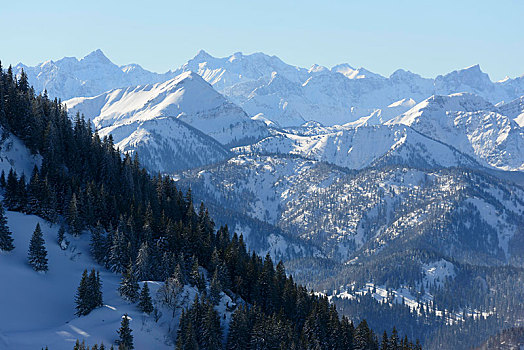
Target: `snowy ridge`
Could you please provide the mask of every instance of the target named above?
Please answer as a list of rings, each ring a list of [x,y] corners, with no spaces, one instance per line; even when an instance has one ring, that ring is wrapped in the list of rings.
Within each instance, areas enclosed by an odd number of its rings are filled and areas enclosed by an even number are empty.
[[[206,53],[201,52],[176,72],[192,70],[201,75],[217,89],[243,108],[252,116],[262,112],[265,117],[282,126],[296,126],[307,120],[317,120],[328,125],[349,123],[368,115],[375,109],[385,109],[396,101],[404,99],[423,100],[435,94],[449,94],[463,92],[475,93],[493,103],[505,100],[512,100],[524,94],[524,80],[520,78],[510,79],[498,82],[492,82],[487,75],[481,71],[478,65],[459,70],[431,79],[423,78],[416,74],[403,70],[398,70],[387,78],[371,72],[363,68],[355,69],[347,64],[338,65],[330,69],[315,65],[308,70],[286,64],[276,58],[259,53],[251,55],[243,55],[239,53],[223,58],[216,58]]]
[[[447,96],[434,96],[422,102],[405,113],[387,122],[388,125],[401,124],[408,125],[423,134],[452,146],[460,151],[473,157],[485,166],[506,170],[524,170],[524,132],[520,126],[509,117],[499,114],[496,107],[477,96],[469,94],[456,94]]]
[[[200,75],[216,89],[242,108],[251,116],[261,113],[268,119],[282,126],[296,126],[310,120],[317,120],[326,125],[350,123],[369,115],[376,109],[386,110],[398,100],[421,101],[433,95],[445,95],[463,92],[475,93],[491,103],[514,100],[524,94],[524,77],[494,82],[476,65],[430,79],[405,70],[399,69],[387,78],[362,68],[355,69],[348,64],[337,65],[330,69],[315,64],[309,69],[288,65],[275,56],[270,56],[260,53],[245,55],[239,52],[227,57],[216,58],[202,50],[186,63],[172,72],[161,74],[149,72],[134,64],[119,67],[110,62],[101,51],[97,50],[82,59],[66,58],[55,62],[49,61],[34,67],[28,67],[21,64],[15,67],[15,73],[19,73],[22,68],[27,71],[30,83],[34,85],[37,93],[46,89],[50,95],[60,97],[64,100],[74,97],[93,96],[112,89],[167,81],[184,72],[194,72]]]
[[[248,139],[258,139],[268,134],[264,123],[252,120],[238,107],[230,102],[218,93],[198,75],[190,72],[185,72],[171,80],[159,84],[138,86],[130,88],[113,90],[95,97],[87,98],[76,98],[66,101],[69,112],[73,115],[77,112],[81,112],[86,118],[91,119],[95,127],[101,131],[105,128],[146,121],[161,117],[175,117],[203,132],[223,144],[234,144],[241,143]]]
[[[441,143],[426,137],[408,127],[400,126],[383,126],[350,128],[330,133],[321,133],[317,135],[304,136],[287,133],[278,133],[255,144],[233,149],[238,153],[285,154],[294,154],[308,158],[326,162],[351,169],[360,169],[373,165],[376,161],[387,162],[386,158],[391,160],[398,164],[408,164],[422,166],[476,166],[475,162],[449,147]]]

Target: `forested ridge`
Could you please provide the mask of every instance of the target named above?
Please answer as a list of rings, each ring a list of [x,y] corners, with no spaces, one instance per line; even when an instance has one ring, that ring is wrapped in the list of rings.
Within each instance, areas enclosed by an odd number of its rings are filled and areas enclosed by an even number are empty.
[[[247,249],[242,236],[230,233],[227,226],[216,228],[203,202],[198,210],[194,208],[191,192],[182,193],[168,176],[151,175],[141,167],[138,156],[122,155],[114,146],[111,136],[101,139],[88,123],[78,114],[72,122],[60,100],[50,100],[45,93],[36,96],[23,71],[19,77],[14,77],[10,66],[5,72],[0,66],[0,121],[5,135],[9,132],[20,138],[32,153],[40,155],[42,162],[31,174],[3,173],[0,181],[5,190],[4,203],[7,209],[40,216],[52,222],[64,224],[70,234],[77,235],[91,233],[93,258],[103,266],[118,273],[129,274],[140,280],[166,281],[166,286],[189,283],[198,287],[202,294],[184,314],[181,320],[176,347],[180,349],[348,349],[416,349],[421,347],[405,339],[400,340],[395,330],[390,336],[377,336],[363,320],[356,328],[348,318],[339,316],[334,306],[324,297],[316,295],[294,282],[292,276],[286,276],[283,263],[274,264],[269,254],[263,259]],[[237,300],[239,305],[233,315],[228,335],[225,341],[213,300],[213,293],[207,291],[206,282]]]

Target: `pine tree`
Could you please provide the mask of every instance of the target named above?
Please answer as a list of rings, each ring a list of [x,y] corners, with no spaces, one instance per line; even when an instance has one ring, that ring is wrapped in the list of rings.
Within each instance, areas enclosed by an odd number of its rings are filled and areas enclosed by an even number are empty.
[[[110,251],[109,256],[109,265],[112,271],[117,272],[122,272],[126,271],[126,265],[130,258],[127,243],[123,232],[120,227],[114,232],[112,239]]]
[[[0,204],[0,250],[3,251],[10,251],[14,249],[14,247],[12,235],[7,224],[7,219],[5,215],[5,211],[3,207],[4,206]]]
[[[90,296],[91,294],[91,307],[92,309],[103,306],[102,287],[99,270],[98,272],[93,269],[90,274],[89,277],[89,286],[91,291]]]
[[[139,296],[138,292],[139,290],[139,286],[135,275],[133,272],[133,265],[131,261],[130,261],[126,271],[122,276],[122,280],[118,289],[120,294],[124,299],[134,303],[138,300]]]
[[[75,194],[73,194],[70,201],[67,213],[66,219],[71,233],[75,236],[81,235],[80,234],[82,229],[79,216],[78,209],[78,204],[77,199]]]
[[[217,312],[211,303],[206,302],[203,306],[204,310],[204,314],[202,337],[201,341],[203,349],[214,350],[218,350],[222,348],[222,344],[221,341],[222,337],[222,333],[220,324],[220,320]]]
[[[99,221],[96,226],[91,231],[91,235],[90,250],[93,257],[97,263],[102,264],[105,262],[107,254],[107,242],[105,237],[103,233],[103,228]]]
[[[44,245],[44,241],[42,232],[39,224],[37,223],[35,230],[33,233],[30,243],[28,255],[28,259],[29,263],[35,271],[48,271],[48,265],[47,252]]]
[[[75,297],[76,309],[75,315],[82,316],[86,315],[91,311],[90,308],[88,299],[89,287],[87,269],[83,273],[79,287],[77,288],[77,292]]]
[[[119,330],[117,332],[119,336],[119,350],[130,350],[134,349],[132,331],[129,324],[129,317],[126,313],[122,317],[121,326]]]
[[[209,297],[212,303],[216,305],[219,303],[221,296],[220,294],[222,289],[218,275],[218,271],[219,270],[215,269],[210,285]]]
[[[39,172],[37,166],[35,165],[32,173],[28,187],[28,194],[27,213],[33,214],[41,216],[43,211],[41,200],[44,195],[43,191],[43,187],[39,177]]]
[[[381,350],[389,350],[389,339],[386,331],[384,331],[381,344]]]
[[[4,204],[8,210],[19,210],[18,187],[18,180],[16,172],[11,168],[8,174],[6,186],[5,185]]]
[[[232,318],[229,327],[229,331],[227,339],[227,343],[226,350],[240,350],[249,349],[251,328],[252,326],[250,318],[248,314],[249,311],[245,305],[239,305],[236,309],[232,316]]]
[[[147,280],[152,278],[153,272],[152,274],[154,268],[152,263],[151,250],[147,241],[142,243],[142,244],[139,250],[136,262],[136,272],[138,280]]]
[[[390,337],[389,344],[389,349],[394,350],[398,350],[399,348],[399,338],[398,333],[395,327],[393,327],[392,333]]]
[[[140,294],[138,306],[141,311],[146,313],[149,314],[153,311],[154,307],[153,306],[151,297],[149,291],[148,283],[146,281],[143,286]]]
[[[78,286],[77,292],[75,297],[76,309],[77,310],[75,314],[78,316],[83,316],[88,314],[94,309],[103,305],[101,283],[99,272],[97,272],[93,269],[88,276],[87,270],[84,270],[79,287]]]
[[[17,185],[18,189],[17,190],[18,210],[25,212],[27,209],[28,197],[27,195],[26,180],[24,172],[20,177]]]

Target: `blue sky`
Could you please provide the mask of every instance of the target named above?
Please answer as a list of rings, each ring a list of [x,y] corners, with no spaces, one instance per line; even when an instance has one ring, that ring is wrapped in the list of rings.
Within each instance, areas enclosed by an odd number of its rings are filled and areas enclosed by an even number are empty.
[[[50,1],[11,1],[0,5],[0,58],[4,65],[22,62],[32,65],[45,60],[71,56],[81,57],[98,48],[102,49],[111,60],[118,64],[137,63],[150,70],[161,72],[177,67],[195,55],[200,48],[215,56],[227,56],[238,51],[249,53],[260,51],[277,56],[291,64],[308,67],[315,63],[330,67],[344,61],[355,67],[362,67],[387,76],[398,68],[407,69],[427,77],[431,77],[478,63],[493,80],[524,75],[524,0],[401,1],[274,1],[230,0],[146,1]]]

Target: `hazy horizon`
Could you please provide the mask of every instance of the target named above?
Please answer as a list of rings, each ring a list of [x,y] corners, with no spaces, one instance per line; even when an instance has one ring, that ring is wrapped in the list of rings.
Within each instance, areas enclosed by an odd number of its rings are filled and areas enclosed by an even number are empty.
[[[512,0],[492,4],[487,2],[463,1],[459,3],[448,0],[428,4],[412,1],[357,3],[336,0],[321,4],[310,0],[298,3],[292,2],[267,1],[263,3],[246,3],[230,0],[219,2],[206,0],[195,3],[162,1],[146,6],[138,2],[104,2],[97,0],[86,3],[72,3],[62,0],[55,0],[45,3],[4,3],[0,16],[0,29],[7,34],[0,37],[0,58],[5,66],[21,62],[31,66],[49,59],[56,60],[66,56],[82,57],[99,47],[117,65],[136,63],[151,71],[164,72],[180,66],[202,49],[217,57],[224,57],[240,51],[246,54],[261,52],[277,56],[289,64],[306,67],[316,64],[328,67],[341,63],[347,63],[354,67],[364,67],[373,72],[386,76],[398,69],[406,69],[427,78],[477,64],[496,82],[506,76],[513,77],[524,75],[524,23],[519,19],[524,10],[524,3]]]

